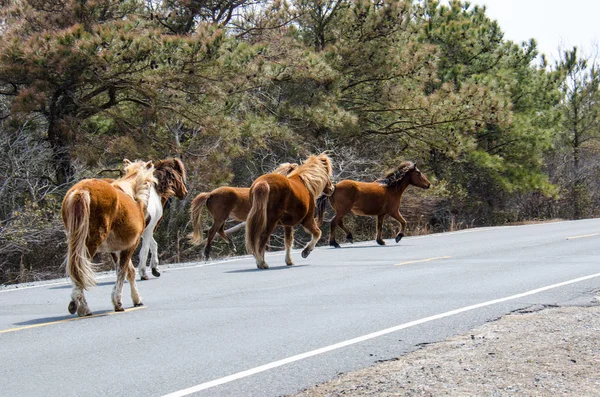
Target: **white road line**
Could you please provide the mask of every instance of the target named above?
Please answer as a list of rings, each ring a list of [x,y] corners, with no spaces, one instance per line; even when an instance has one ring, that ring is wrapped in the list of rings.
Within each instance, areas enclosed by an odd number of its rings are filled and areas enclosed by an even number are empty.
[[[253,368],[194,386],[164,395],[163,397],[180,397],[184,396],[221,385],[247,377],[294,362],[315,356],[372,339],[388,334],[422,324],[469,311],[528,296],[567,285],[600,277],[600,273],[594,274],[539,288],[514,295],[468,306],[416,320],[344,341],[321,348],[296,355]]]

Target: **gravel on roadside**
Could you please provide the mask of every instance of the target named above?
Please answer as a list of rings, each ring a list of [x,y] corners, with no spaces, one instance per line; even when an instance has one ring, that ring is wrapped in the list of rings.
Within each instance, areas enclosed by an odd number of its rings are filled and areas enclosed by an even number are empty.
[[[293,397],[423,396],[600,396],[600,306],[597,301],[593,306],[579,306],[547,308],[537,311],[524,311],[513,313],[474,329],[462,335],[450,338],[442,342],[430,344],[396,359],[361,370],[341,375],[332,381],[314,386],[301,392]]]

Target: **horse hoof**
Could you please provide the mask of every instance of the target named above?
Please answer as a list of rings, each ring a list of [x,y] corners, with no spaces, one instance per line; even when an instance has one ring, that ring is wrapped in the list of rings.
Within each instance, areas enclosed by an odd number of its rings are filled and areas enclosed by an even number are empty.
[[[353,244],[353,238],[352,234],[350,234],[346,236],[346,239],[349,243]]]
[[[264,264],[260,264],[262,265],[257,264],[257,268],[260,269],[268,269],[269,267],[265,262]]]
[[[398,234],[395,238],[395,242],[398,243],[404,236],[404,234],[402,233],[398,233]]]
[[[142,281],[147,280],[149,280],[149,277],[146,275],[144,275],[140,277],[141,282]]]
[[[123,312],[124,310],[123,306],[121,305],[115,307],[115,312]]]
[[[70,314],[74,314],[77,310],[78,306],[76,302],[75,301],[71,301],[68,306],[68,310]]]
[[[301,254],[302,258],[307,258],[309,255],[311,251],[307,249],[304,249]]]
[[[77,313],[79,317],[83,317],[90,316],[93,314],[89,309],[90,308],[79,306],[77,310]]]
[[[377,244],[382,245],[386,245],[385,241],[382,240],[382,239],[378,239],[376,240]]]
[[[140,307],[144,305],[142,302],[138,302],[140,303],[134,303],[134,307]]]
[[[335,241],[331,241],[329,244],[329,245],[334,247],[335,248],[340,248],[340,245]]]
[[[286,262],[286,265],[289,266],[293,266],[294,264],[294,262]]]
[[[161,275],[161,274],[157,269],[153,268],[152,267],[152,272],[153,276],[158,277],[162,276]]]

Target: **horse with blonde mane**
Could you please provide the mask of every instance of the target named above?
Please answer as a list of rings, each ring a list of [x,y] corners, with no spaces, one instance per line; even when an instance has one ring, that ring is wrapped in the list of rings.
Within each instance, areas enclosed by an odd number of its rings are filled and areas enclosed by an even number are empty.
[[[319,155],[312,155],[307,160],[288,175],[270,174],[263,175],[256,179],[250,188],[250,197],[252,205],[246,221],[246,247],[248,252],[255,256],[258,269],[267,269],[268,266],[264,258],[267,243],[276,226],[280,223],[284,228],[284,239],[286,252],[285,261],[288,266],[293,265],[291,250],[293,242],[293,227],[299,224],[312,235],[312,239],[305,247],[302,252],[302,257],[306,258],[314,248],[322,234],[313,217],[316,197],[323,193],[330,196],[333,192],[333,185],[331,181],[332,168],[331,159],[323,152]]]
[[[181,200],[187,195],[186,180],[186,173],[185,168],[181,160],[176,158],[168,158],[170,159],[160,160],[155,163],[154,175],[156,179],[156,183],[151,186],[148,204],[146,208],[146,226],[142,235],[142,240],[139,258],[138,269],[141,280],[148,280],[147,269],[146,264],[149,252],[151,250],[151,257],[150,262],[152,274],[156,277],[160,277],[160,273],[157,268],[159,263],[158,254],[158,245],[153,235],[162,219],[164,207],[169,199],[174,196]]]
[[[235,246],[224,229],[224,225],[227,219],[231,218],[241,222],[245,222],[251,207],[250,194],[250,188],[240,188],[236,187],[222,186],[209,192],[201,193],[196,196],[192,202],[191,211],[191,216],[193,227],[193,233],[191,242],[196,245],[201,244],[203,240],[202,225],[202,209],[206,206],[213,220],[212,225],[207,234],[207,239],[204,250],[204,256],[207,261],[210,257],[211,245],[217,233],[228,243],[232,251],[236,252]],[[272,172],[275,174],[287,175],[299,166],[295,163],[283,163]]]
[[[95,285],[94,272],[92,260],[96,252],[108,252],[116,254],[117,264],[117,280],[112,291],[112,301],[115,311],[124,311],[121,298],[125,276],[129,282],[134,306],[143,306],[135,281],[135,269],[131,260],[132,255],[140,240],[141,235],[145,227],[145,212],[152,184],[156,182],[153,174],[154,168],[151,162],[125,160],[125,176],[117,180],[86,179],[75,184],[65,195],[62,205],[62,215],[67,235],[68,251],[66,262],[66,271],[74,284],[68,309],[71,314],[77,312],[79,316],[92,315],[83,292]]]
[[[390,172],[381,179],[371,182],[361,182],[350,180],[344,180],[336,184],[334,193],[328,197],[322,195],[317,201],[317,210],[315,214],[320,226],[323,221],[325,206],[328,200],[337,214],[331,221],[329,245],[339,248],[340,246],[335,239],[335,230],[338,225],[346,232],[346,241],[353,242],[352,233],[344,226],[343,221],[344,216],[351,212],[363,216],[377,216],[376,242],[381,245],[385,245],[382,236],[383,222],[386,216],[390,216],[401,224],[401,229],[394,239],[397,243],[404,235],[406,227],[406,221],[402,216],[400,212],[401,197],[408,186],[413,185],[425,189],[430,188],[430,183],[416,165],[408,161],[404,161],[396,169]]]

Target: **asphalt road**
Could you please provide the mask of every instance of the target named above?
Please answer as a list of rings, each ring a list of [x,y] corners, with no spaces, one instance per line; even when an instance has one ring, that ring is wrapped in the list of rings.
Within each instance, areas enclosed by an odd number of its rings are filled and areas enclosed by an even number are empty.
[[[460,232],[405,238],[398,244],[386,239],[388,246],[380,247],[373,241],[335,248],[319,247],[306,259],[301,259],[299,250],[294,252],[295,267],[285,267],[283,253],[268,254],[269,270],[256,270],[253,258],[244,257],[218,262],[204,262],[163,268],[162,278],[138,283],[145,307],[133,309],[126,283],[123,304],[132,310],[114,314],[110,299],[114,276],[99,276],[99,284],[86,294],[94,316],[80,319],[67,314],[71,286],[63,279],[53,282],[0,289],[0,396],[181,396],[191,394],[202,396],[278,396],[292,393],[345,372],[369,366],[380,360],[392,359],[422,344],[442,340],[519,308],[589,300],[592,293],[600,289],[600,219],[521,226],[473,229]]]

